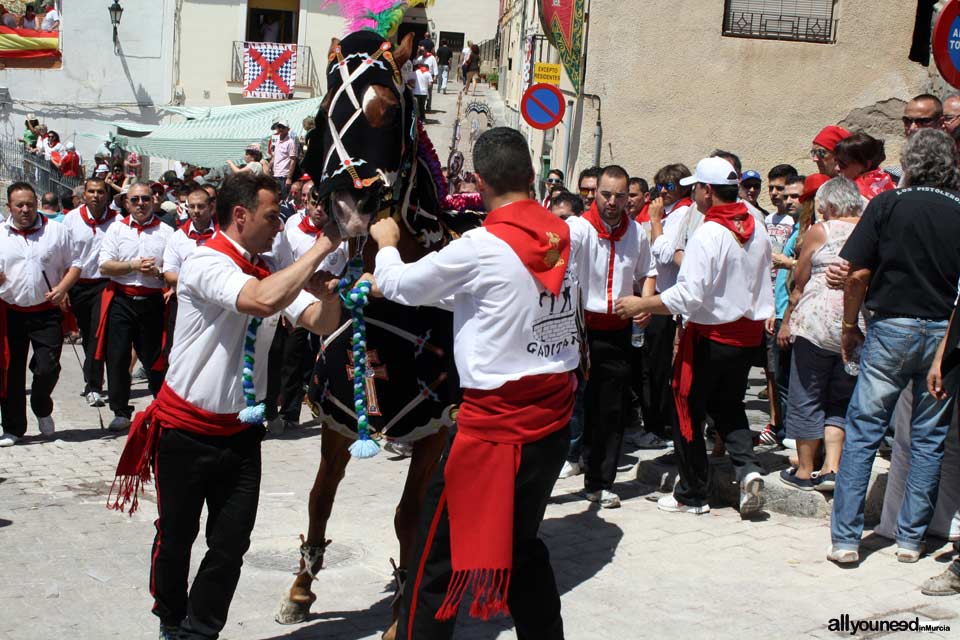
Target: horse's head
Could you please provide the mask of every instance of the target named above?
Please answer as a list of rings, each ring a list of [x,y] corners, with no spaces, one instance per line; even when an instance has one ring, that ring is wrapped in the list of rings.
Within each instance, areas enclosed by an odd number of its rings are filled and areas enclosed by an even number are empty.
[[[412,98],[405,85],[401,70],[412,54],[413,34],[409,34],[396,48],[373,31],[358,31],[341,40],[334,39],[331,43],[327,73],[328,89],[316,118],[317,125],[308,138],[308,150],[304,160],[304,169],[316,179],[315,196],[326,201],[328,210],[337,221],[344,236],[353,237],[364,234],[378,212],[393,205],[400,199],[399,189],[404,172],[409,172],[415,147],[415,125]]]

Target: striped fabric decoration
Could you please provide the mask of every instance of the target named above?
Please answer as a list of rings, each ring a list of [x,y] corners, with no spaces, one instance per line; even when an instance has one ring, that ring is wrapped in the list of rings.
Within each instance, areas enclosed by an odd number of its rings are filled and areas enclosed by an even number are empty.
[[[59,32],[42,31],[27,29],[15,29],[0,25],[0,59],[59,59],[61,55],[59,48]]]

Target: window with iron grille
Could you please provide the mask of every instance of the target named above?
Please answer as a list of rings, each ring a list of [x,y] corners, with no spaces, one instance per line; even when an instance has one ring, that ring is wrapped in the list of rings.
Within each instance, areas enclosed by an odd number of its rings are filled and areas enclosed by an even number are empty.
[[[725,0],[723,31],[724,36],[822,43],[835,43],[837,22],[834,18],[835,0]]]

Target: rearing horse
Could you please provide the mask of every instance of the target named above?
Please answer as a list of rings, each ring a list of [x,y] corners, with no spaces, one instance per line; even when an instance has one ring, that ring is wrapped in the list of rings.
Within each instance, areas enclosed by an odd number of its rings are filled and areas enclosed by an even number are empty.
[[[328,68],[328,90],[317,116],[317,127],[311,133],[304,167],[315,179],[315,194],[338,223],[351,249],[351,265],[343,278],[353,281],[374,268],[375,245],[364,241],[369,225],[379,216],[392,215],[402,223],[399,250],[405,262],[413,261],[440,248],[459,233],[479,223],[477,214],[444,209],[449,200],[434,148],[416,120],[415,103],[400,70],[412,55],[413,37],[411,33],[396,47],[374,31],[359,31],[331,43]],[[413,443],[412,459],[394,523],[400,547],[397,581],[401,585],[413,548],[424,492],[440,458],[459,395],[459,383],[452,357],[452,313],[432,308],[410,308],[378,298],[366,308],[366,409],[371,429],[394,439]],[[310,587],[323,563],[327,526],[337,489],[351,455],[347,450],[357,436],[350,325],[349,319],[325,341],[308,391],[314,409],[323,422],[320,464],[309,500],[309,530],[301,545],[300,569],[276,616],[278,622],[289,624],[305,621],[316,596]],[[384,638],[393,638],[393,625]]]

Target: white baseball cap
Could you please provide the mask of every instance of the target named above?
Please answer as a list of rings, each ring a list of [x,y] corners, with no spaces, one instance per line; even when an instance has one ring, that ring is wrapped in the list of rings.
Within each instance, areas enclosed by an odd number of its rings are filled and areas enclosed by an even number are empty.
[[[689,186],[698,183],[716,185],[738,185],[740,181],[735,169],[731,163],[725,159],[720,157],[710,157],[702,160],[697,164],[693,175],[682,179],[678,182],[683,186]]]

